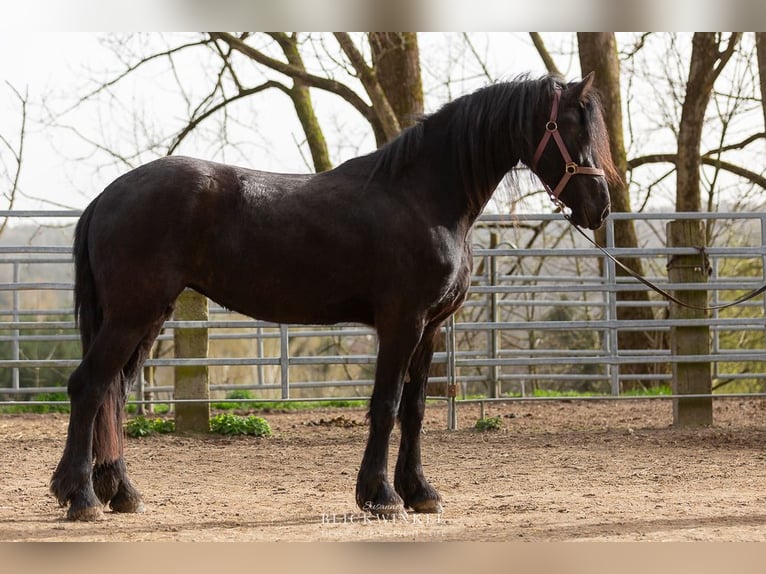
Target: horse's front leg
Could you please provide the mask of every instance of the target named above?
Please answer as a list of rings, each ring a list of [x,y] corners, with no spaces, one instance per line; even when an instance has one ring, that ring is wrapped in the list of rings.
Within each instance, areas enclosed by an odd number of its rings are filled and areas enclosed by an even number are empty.
[[[405,506],[416,512],[425,513],[440,513],[442,510],[440,494],[427,482],[423,472],[421,460],[421,437],[422,421],[424,416],[428,374],[434,351],[435,337],[439,335],[440,323],[427,328],[412,358],[409,370],[409,381],[405,383],[399,410],[399,418],[401,430],[401,439],[395,473],[395,490],[403,498]]]
[[[356,492],[356,500],[359,507],[376,515],[385,516],[393,516],[405,513],[403,501],[388,481],[387,474],[388,452],[390,435],[394,425],[401,396],[404,377],[414,350],[418,344],[422,333],[422,323],[413,325],[414,321],[408,325],[400,322],[396,325],[378,325],[379,347],[374,387],[369,407],[369,437],[357,479]]]

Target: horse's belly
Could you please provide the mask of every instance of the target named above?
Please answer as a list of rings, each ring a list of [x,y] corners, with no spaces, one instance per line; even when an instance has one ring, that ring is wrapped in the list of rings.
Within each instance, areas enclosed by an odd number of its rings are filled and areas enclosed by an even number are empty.
[[[278,323],[309,324],[332,324],[342,322],[358,322],[373,325],[372,305],[359,296],[351,295],[343,296],[339,293],[329,294],[317,289],[273,289],[267,290],[255,288],[248,294],[227,293],[226,290],[197,288],[212,300],[229,309],[257,319]]]

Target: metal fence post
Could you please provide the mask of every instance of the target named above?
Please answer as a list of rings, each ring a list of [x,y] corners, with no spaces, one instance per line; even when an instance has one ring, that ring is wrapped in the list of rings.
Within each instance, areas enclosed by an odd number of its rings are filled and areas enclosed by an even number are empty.
[[[449,430],[457,430],[458,426],[457,419],[456,405],[457,387],[456,364],[456,355],[455,316],[452,314],[446,324],[446,331],[447,371],[448,421],[447,426]]]
[[[617,324],[618,317],[617,310],[617,300],[618,296],[616,267],[614,262],[605,257],[604,266],[607,284],[612,287],[606,291],[607,298],[606,319],[614,325],[603,335],[609,358],[613,360],[606,364],[606,371],[609,375],[611,394],[617,397],[620,393],[620,367],[617,359],[619,355],[619,336]],[[610,249],[615,247],[614,234],[614,221],[610,218],[607,222],[606,235],[606,244]]]
[[[12,341],[12,358],[15,362],[20,360],[20,344],[19,340],[20,334],[20,329],[15,329],[11,331]],[[20,306],[19,291],[15,288],[12,293],[12,320],[17,324],[20,320]],[[20,386],[20,368],[14,367],[12,371],[12,389],[18,393]],[[13,282],[16,286],[20,281],[20,266],[19,262],[13,262]],[[17,394],[16,398],[19,398]]]
[[[138,374],[136,384],[136,388],[135,392],[136,398],[139,402],[137,404],[137,414],[142,416],[146,414],[147,410],[147,405],[143,401],[145,397],[145,391],[146,383],[144,373],[144,368],[140,368]]]
[[[208,365],[197,365],[193,366],[179,365],[174,368],[175,376],[175,399],[197,399],[201,402],[181,402],[176,405],[175,423],[177,432],[209,432],[210,404],[204,401],[210,399]],[[179,328],[174,331],[175,358],[205,358],[208,354],[208,328]],[[208,305],[207,298],[197,292],[186,289],[179,297],[176,303],[175,316],[176,321],[208,321]]]
[[[284,401],[290,398],[289,387],[289,334],[287,325],[281,324],[280,327],[280,353],[281,397]]]
[[[498,293],[494,288],[490,294],[490,309],[489,320],[491,324],[489,326],[491,359],[497,359],[499,354],[500,344],[498,331],[496,327],[499,318],[498,307]],[[489,367],[490,397],[497,398],[501,396],[501,392],[499,374],[500,367],[495,364]],[[495,254],[489,254],[489,282],[490,286],[495,287],[497,283],[497,264]],[[499,243],[498,232],[490,232],[490,249],[496,249]]]

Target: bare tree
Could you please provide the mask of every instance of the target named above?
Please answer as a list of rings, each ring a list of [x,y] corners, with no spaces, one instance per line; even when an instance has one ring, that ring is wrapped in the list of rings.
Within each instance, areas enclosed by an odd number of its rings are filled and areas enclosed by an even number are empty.
[[[25,139],[27,127],[27,107],[29,98],[27,91],[23,94],[16,89],[12,84],[6,81],[6,86],[16,101],[19,108],[19,126],[15,141],[11,140],[12,136],[6,136],[0,133],[0,170],[8,188],[2,193],[8,210],[13,209],[19,190],[19,183],[22,170]],[[0,225],[0,235],[5,229],[9,220],[5,217]]]
[[[701,153],[701,144],[705,115],[715,81],[734,53],[735,48],[741,37],[741,33],[735,33],[726,38],[721,34],[705,32],[693,34],[692,51],[688,78],[678,131],[676,191],[676,210],[681,211],[701,211],[700,181]]]
[[[722,60],[707,72],[694,72],[711,80],[723,76],[710,91],[703,110],[697,112],[697,122],[702,124],[694,129],[701,142],[696,146],[697,166],[690,169],[697,175],[693,202],[709,211],[715,211],[722,203],[732,210],[760,209],[763,205],[764,173],[760,168],[760,154],[753,145],[766,138],[762,123],[752,118],[763,104],[758,89],[754,36],[741,37],[732,48],[721,48]],[[661,50],[668,55],[663,68],[656,66],[656,59],[647,57],[647,65],[656,69],[633,68],[629,81],[638,83],[648,77],[655,98],[649,100],[656,113],[643,119],[653,124],[653,138],[667,139],[666,148],[673,146],[688,158],[687,144],[680,144],[681,137],[688,141],[694,116],[691,112],[692,101],[700,98],[699,87],[692,88],[696,93],[687,95],[686,75],[692,72],[691,59],[679,57],[681,40],[674,35],[653,35],[653,51]],[[628,172],[633,178],[634,188],[644,194],[639,211],[649,203],[653,190],[665,187],[673,204],[677,203],[675,179],[679,158],[677,153],[668,151],[657,153],[642,143],[640,135],[633,135],[633,150],[642,152],[628,159]],[[663,166],[651,180],[640,175],[644,166]],[[627,120],[631,120],[630,106],[647,98],[638,96],[629,101]],[[635,49],[625,56],[627,62],[633,62],[639,50]],[[642,45],[652,41],[643,35],[638,42]],[[686,104],[688,108],[682,122],[682,109]]]

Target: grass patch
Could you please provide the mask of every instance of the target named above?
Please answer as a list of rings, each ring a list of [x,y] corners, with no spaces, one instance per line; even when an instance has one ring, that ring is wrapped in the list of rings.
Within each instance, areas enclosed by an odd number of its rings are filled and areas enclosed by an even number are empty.
[[[62,402],[62,404],[34,405],[35,404],[25,405],[13,405],[0,407],[0,413],[7,414],[15,414],[30,413],[34,414],[57,413],[70,413],[69,399],[66,393],[41,393],[31,397],[30,401],[51,401]]]
[[[535,389],[532,396],[537,397],[545,398],[549,397],[553,398],[560,397],[564,398],[575,397],[585,397],[601,395],[603,393],[577,391],[571,390],[560,391],[556,390],[542,389]]]
[[[153,414],[162,415],[170,413],[170,404],[166,403],[158,403],[151,405]],[[126,407],[126,412],[129,414],[137,414],[138,410],[138,405],[134,404],[128,404]],[[145,405],[145,409],[149,407],[149,405]]]
[[[283,411],[308,410],[320,408],[355,408],[364,407],[368,404],[368,400],[338,400],[330,399],[318,401],[282,401],[278,400],[258,402],[242,402],[256,398],[250,390],[235,390],[226,393],[226,400],[212,403],[211,407],[216,410],[227,411],[235,410],[246,411]]]
[[[544,398],[564,398],[593,397],[610,396],[610,393],[587,391],[566,390],[544,389],[535,389],[530,396]],[[672,394],[669,384],[641,389],[633,389],[622,392],[621,396],[641,397],[646,396],[659,396]],[[510,398],[523,397],[517,391],[512,393],[504,393],[503,396]],[[483,396],[481,398],[487,398]]]
[[[625,396],[655,396],[668,395],[672,394],[671,386],[667,385],[663,385],[661,386],[651,387],[643,389],[632,389],[621,393]]]
[[[235,390],[227,393],[226,396],[227,402],[216,402],[211,404],[211,407],[218,410],[242,410],[250,408],[249,403],[237,402],[235,401],[255,398],[251,391],[247,390]]]
[[[228,436],[241,435],[264,437],[268,437],[272,434],[270,426],[265,419],[252,415],[245,417],[232,414],[227,413],[214,416],[210,420],[210,430],[211,432]]]
[[[330,399],[318,401],[277,401],[251,404],[250,408],[257,410],[308,410],[320,408],[359,408],[368,406],[368,400],[335,400]]]
[[[477,431],[482,432],[499,431],[502,427],[502,421],[499,415],[494,417],[486,417],[478,419],[475,424],[474,427]]]

